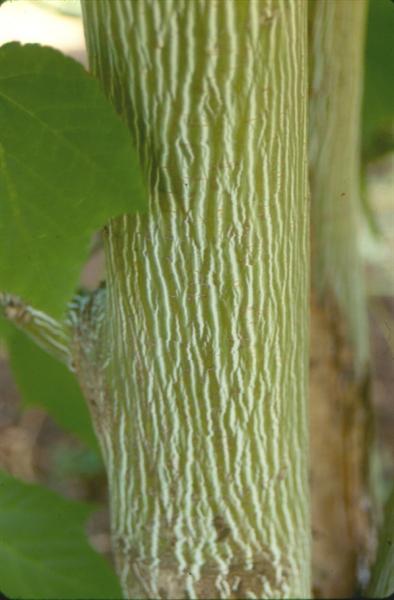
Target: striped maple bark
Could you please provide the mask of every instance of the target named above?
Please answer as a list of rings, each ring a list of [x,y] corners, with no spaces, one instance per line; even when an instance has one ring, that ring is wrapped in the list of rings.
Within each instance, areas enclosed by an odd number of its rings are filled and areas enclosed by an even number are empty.
[[[312,295],[310,396],[311,402],[312,514],[313,538],[313,577],[315,594],[319,597],[347,597],[354,593],[360,572],[365,577],[371,540],[371,508],[368,490],[368,457],[370,446],[371,414],[368,399],[368,334],[365,298],[358,243],[358,217],[361,205],[359,195],[360,167],[360,111],[362,92],[363,54],[366,5],[365,0],[315,0],[309,4],[310,20],[310,177],[312,216]]]
[[[298,0],[185,0],[90,0],[82,5],[91,68],[130,127],[149,183],[149,209],[145,215],[121,217],[111,222],[104,232],[108,287],[74,311],[76,366],[91,407],[108,472],[114,552],[125,595],[132,598],[244,598],[309,597],[309,534],[307,464],[307,342],[308,212],[306,165],[306,3]]]

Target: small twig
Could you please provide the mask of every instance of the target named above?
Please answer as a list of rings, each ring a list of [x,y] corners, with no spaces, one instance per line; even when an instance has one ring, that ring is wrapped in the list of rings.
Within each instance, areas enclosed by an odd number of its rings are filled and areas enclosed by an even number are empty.
[[[66,324],[61,323],[44,313],[30,306],[26,305],[18,298],[14,296],[0,292],[0,308],[3,316],[31,338],[43,349],[69,367],[71,366],[71,344],[70,333]]]

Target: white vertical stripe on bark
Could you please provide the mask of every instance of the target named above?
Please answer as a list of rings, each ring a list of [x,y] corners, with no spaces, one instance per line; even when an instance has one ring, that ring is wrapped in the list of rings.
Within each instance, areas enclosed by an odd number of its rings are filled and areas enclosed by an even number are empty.
[[[108,273],[108,350],[101,373],[107,390],[95,398],[106,423],[98,425],[108,469],[116,559],[125,592],[129,597],[210,598],[306,597],[310,596],[306,386],[307,340],[308,207],[306,177],[306,3],[296,0],[85,1],[84,17],[91,67],[130,127],[150,183],[149,213],[112,221],[105,235]]]

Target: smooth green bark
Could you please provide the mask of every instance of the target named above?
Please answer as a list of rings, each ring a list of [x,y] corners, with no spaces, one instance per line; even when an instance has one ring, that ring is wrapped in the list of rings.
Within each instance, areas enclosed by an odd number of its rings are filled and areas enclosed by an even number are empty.
[[[310,0],[310,67],[309,96],[310,100],[309,137],[309,164],[311,195],[312,254],[312,285],[320,303],[334,301],[345,321],[354,356],[354,367],[359,377],[365,371],[369,357],[366,302],[359,246],[360,192],[360,155],[361,109],[364,63],[364,47],[367,7],[367,0]]]
[[[312,277],[310,394],[311,400],[311,459],[313,551],[313,586],[317,597],[346,597],[355,593],[358,573],[366,571],[373,550],[372,509],[368,486],[368,465],[372,428],[372,416],[369,401],[368,335],[366,302],[358,239],[358,222],[361,210],[360,191],[360,121],[364,59],[363,55],[367,2],[363,0],[310,0],[309,6],[310,45],[309,116],[309,164],[311,199],[311,273]]]

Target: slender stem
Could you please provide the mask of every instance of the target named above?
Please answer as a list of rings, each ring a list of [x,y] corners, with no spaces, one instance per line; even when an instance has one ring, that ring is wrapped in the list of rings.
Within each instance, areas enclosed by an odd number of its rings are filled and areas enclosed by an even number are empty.
[[[71,341],[70,331],[66,324],[58,321],[49,316],[43,312],[25,304],[18,298],[8,294],[0,293],[0,306],[3,316],[35,341],[40,347],[59,360],[64,363],[70,368],[72,368],[72,362],[70,345]]]
[[[363,0],[314,0],[309,3],[310,31],[309,160],[312,222],[311,265],[312,276],[310,393],[311,399],[311,461],[314,589],[319,597],[346,597],[355,591],[358,574],[366,571],[373,538],[368,476],[368,458],[370,449],[372,416],[369,403],[368,340],[367,318],[362,269],[358,245],[358,216],[361,206],[359,194],[360,176],[360,110],[362,93],[363,53],[367,3]]]
[[[347,334],[352,347],[355,371],[360,374],[364,373],[369,357],[368,333],[365,294],[358,239],[359,235],[358,221],[361,209],[360,190],[360,125],[363,75],[363,57],[367,4],[366,0],[315,0],[311,3],[310,60],[311,64],[310,75],[309,164],[311,195],[312,255],[312,285],[319,302],[328,304],[334,300],[346,324]]]
[[[372,575],[367,594],[368,598],[387,598],[394,593],[394,487],[387,502],[384,521],[381,529],[378,549],[376,561],[372,571]]]

